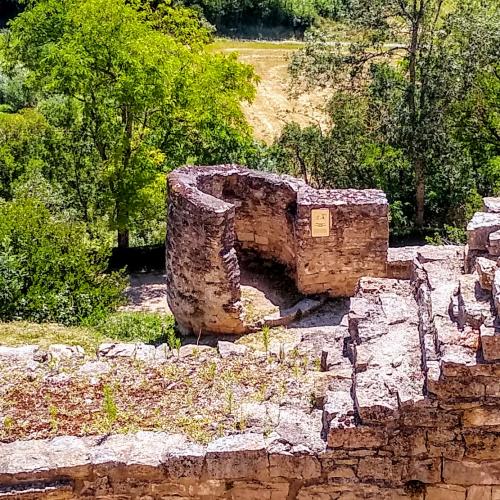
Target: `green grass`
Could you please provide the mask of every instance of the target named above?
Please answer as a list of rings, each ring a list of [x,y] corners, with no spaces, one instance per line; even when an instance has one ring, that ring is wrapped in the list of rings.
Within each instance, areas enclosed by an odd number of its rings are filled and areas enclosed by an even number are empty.
[[[80,345],[88,354],[95,353],[100,343],[111,341],[157,343],[167,342],[168,338],[175,334],[174,327],[174,320],[172,316],[141,312],[132,313],[114,313],[94,327],[67,326],[51,323],[38,324],[24,321],[0,322],[0,345],[17,346],[30,344],[46,347],[52,344]]]
[[[37,345],[43,347],[47,347],[52,344],[80,345],[87,353],[95,352],[99,343],[108,340],[103,335],[94,329],[83,327],[70,327],[52,323],[39,324],[23,321],[16,321],[6,323],[0,322],[0,345],[15,346],[28,345],[26,344]]]
[[[279,41],[275,42],[271,41],[252,41],[218,38],[210,46],[213,50],[242,49],[250,49],[254,50],[258,49],[275,50],[296,50],[304,47],[304,43],[299,41]]]

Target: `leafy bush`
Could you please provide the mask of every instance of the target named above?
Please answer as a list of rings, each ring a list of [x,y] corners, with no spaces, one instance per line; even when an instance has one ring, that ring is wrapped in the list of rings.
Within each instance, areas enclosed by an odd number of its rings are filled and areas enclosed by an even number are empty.
[[[54,218],[43,203],[33,197],[0,203],[0,304],[0,320],[24,319],[34,321],[52,321],[64,324],[76,324],[105,316],[121,302],[126,282],[121,273],[105,274],[110,247],[88,237],[83,224]]]
[[[175,336],[174,326],[175,322],[173,316],[142,312],[132,312],[130,313],[119,313],[112,315],[99,323],[97,329],[104,337],[124,341],[141,341],[147,343],[162,343]]]

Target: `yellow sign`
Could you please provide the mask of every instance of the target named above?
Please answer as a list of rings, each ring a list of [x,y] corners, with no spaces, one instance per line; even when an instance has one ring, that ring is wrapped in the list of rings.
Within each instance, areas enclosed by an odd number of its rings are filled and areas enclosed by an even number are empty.
[[[311,231],[312,237],[324,237],[330,235],[330,210],[327,208],[320,209],[311,209]]]

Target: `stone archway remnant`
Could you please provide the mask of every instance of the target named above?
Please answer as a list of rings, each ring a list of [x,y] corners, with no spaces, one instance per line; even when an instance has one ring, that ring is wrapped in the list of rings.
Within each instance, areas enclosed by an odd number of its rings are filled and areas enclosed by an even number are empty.
[[[386,277],[388,242],[388,204],[385,194],[379,190],[318,190],[293,177],[251,170],[237,165],[222,165],[209,167],[183,167],[172,172],[168,177],[168,219],[166,253],[167,289],[168,303],[180,327],[186,332],[243,333],[248,330],[241,303],[240,274],[238,255],[239,250],[253,250],[263,257],[285,264],[299,291],[305,295],[326,294],[333,297],[353,296],[360,276]]]

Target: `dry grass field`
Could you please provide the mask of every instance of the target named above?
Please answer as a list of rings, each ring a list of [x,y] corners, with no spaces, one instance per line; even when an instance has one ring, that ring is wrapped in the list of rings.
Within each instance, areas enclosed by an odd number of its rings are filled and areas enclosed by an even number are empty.
[[[317,92],[301,94],[298,98],[293,98],[290,93],[290,80],[287,69],[292,52],[303,45],[299,42],[268,42],[225,40],[218,40],[214,45],[214,50],[219,50],[225,52],[237,52],[241,61],[252,65],[261,79],[258,86],[256,98],[252,104],[244,106],[244,110],[257,138],[270,143],[279,135],[285,123],[294,121],[304,125],[315,123],[319,123],[323,126],[327,125],[326,115],[322,110],[326,101],[326,93]]]

